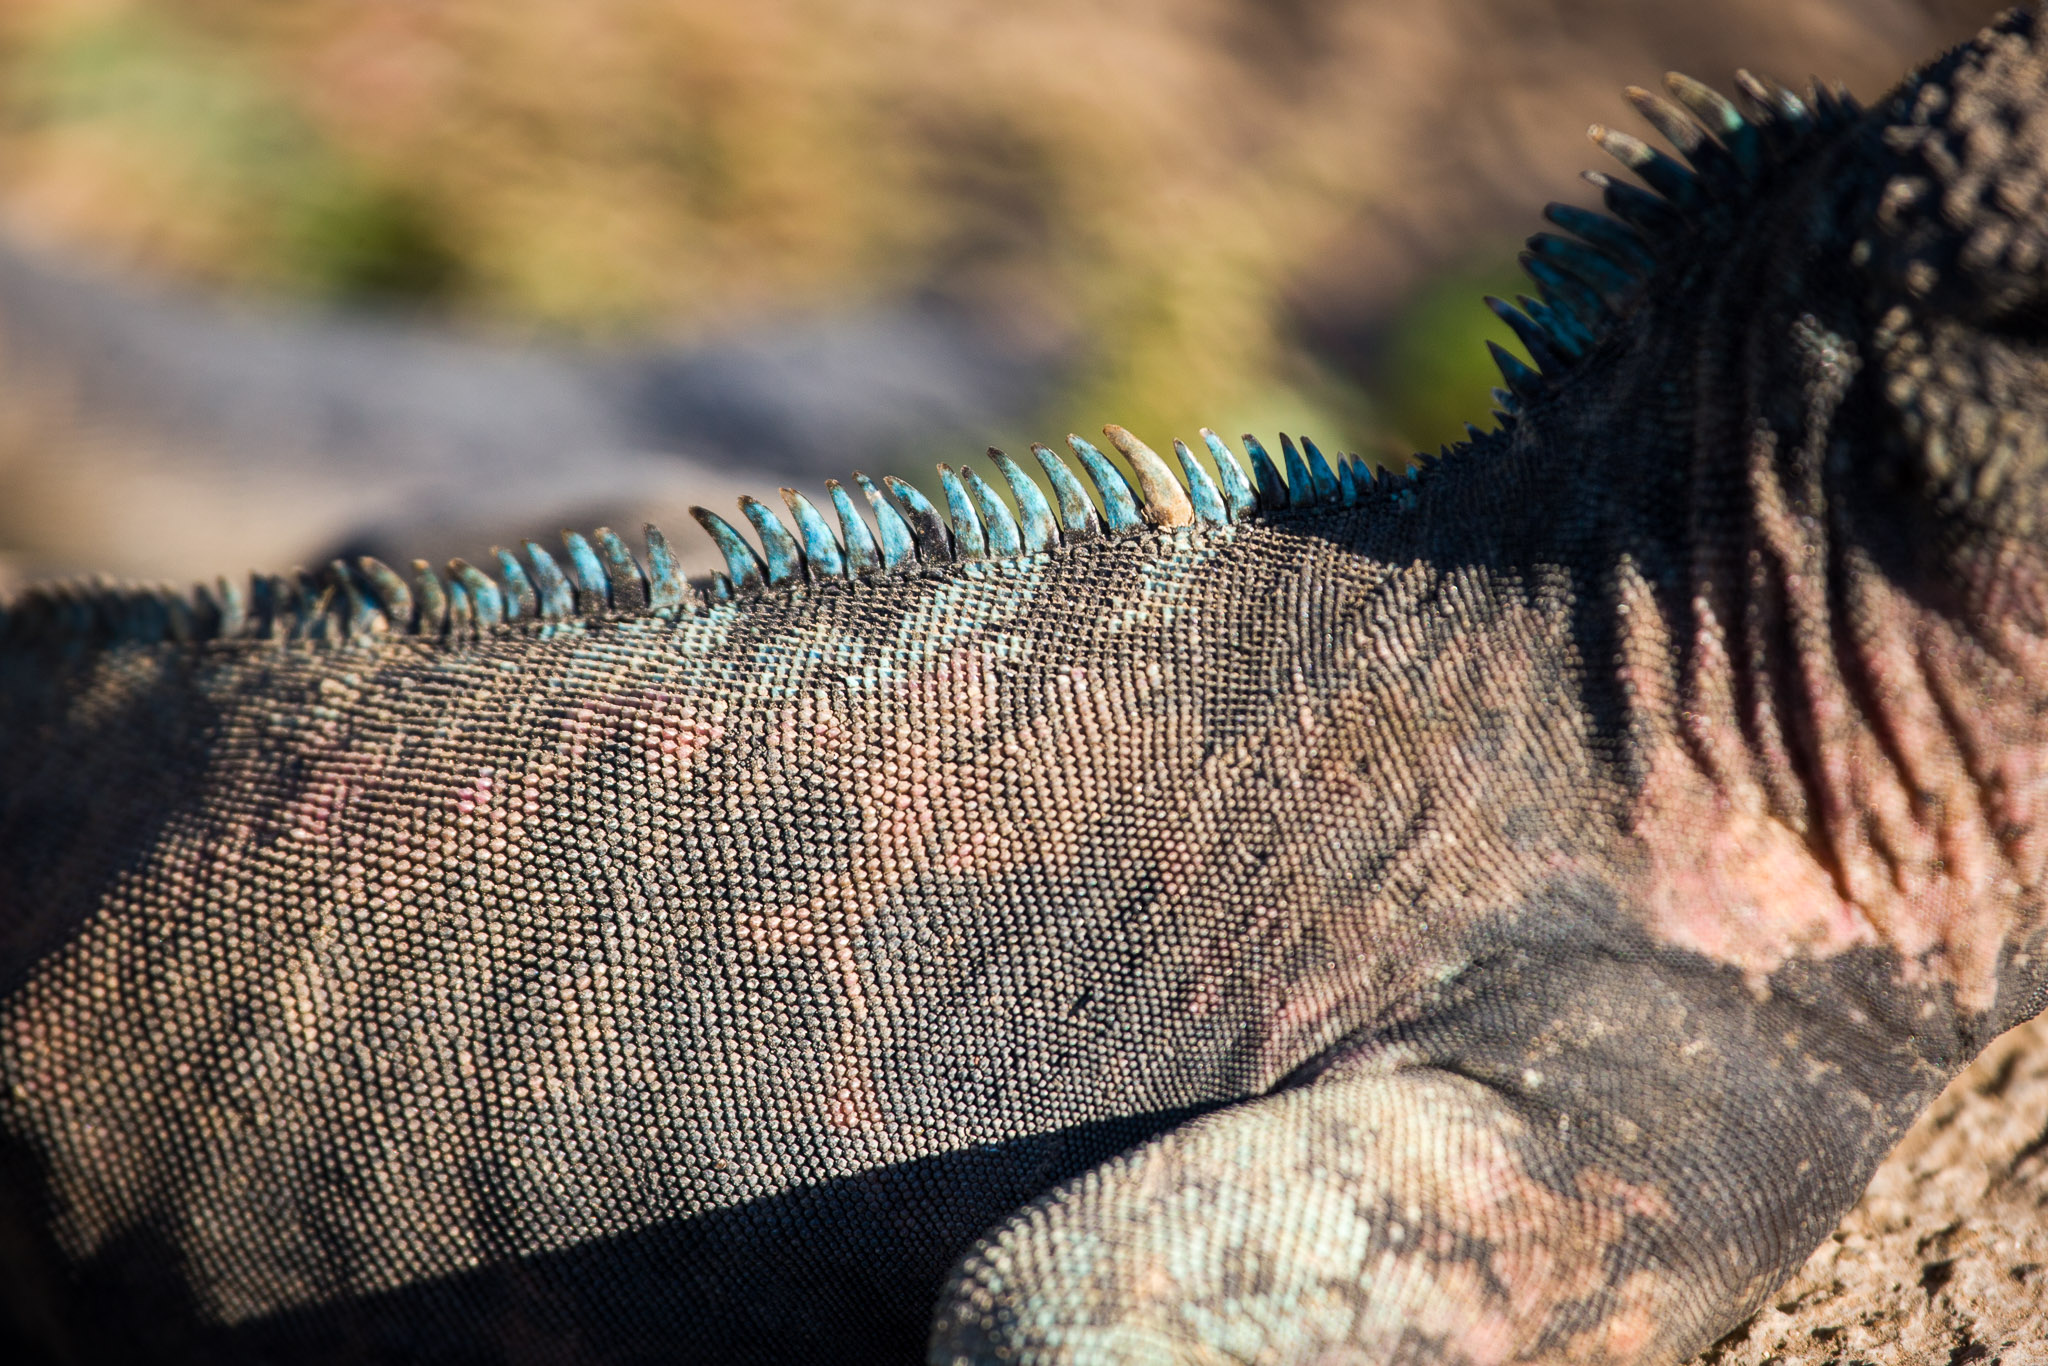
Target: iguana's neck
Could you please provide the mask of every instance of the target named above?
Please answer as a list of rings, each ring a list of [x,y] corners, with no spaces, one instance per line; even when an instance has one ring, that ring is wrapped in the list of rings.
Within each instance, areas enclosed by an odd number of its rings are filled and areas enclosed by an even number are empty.
[[[1895,951],[1900,984],[1953,1000],[1966,1036],[1984,1036],[2033,1011],[2047,975],[2035,952],[2048,843],[2041,810],[2048,780],[2048,549],[2014,539],[1943,548],[1886,519],[1907,500],[1875,486],[1868,448],[1851,434],[1857,357],[1810,316],[1786,321],[1804,412],[1770,403],[1773,381],[1749,374],[1738,389],[1701,385],[1702,391],[1746,393],[1744,422],[1689,421],[1689,441],[1611,517],[1612,603],[1634,775],[1633,827],[1649,857],[1646,909],[1658,936],[1738,966],[1759,986],[1793,958],[1826,960],[1860,948]]]

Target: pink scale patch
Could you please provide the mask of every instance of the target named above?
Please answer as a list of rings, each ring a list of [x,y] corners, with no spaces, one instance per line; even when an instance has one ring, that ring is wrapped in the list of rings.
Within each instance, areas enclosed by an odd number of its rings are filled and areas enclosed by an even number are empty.
[[[650,766],[677,781],[693,768],[697,757],[723,737],[726,729],[719,718],[723,705],[714,705],[707,712],[680,697],[656,691],[590,699],[569,709],[560,718],[556,751],[574,765],[585,761],[592,752],[622,742]]]
[[[490,803],[495,782],[492,769],[483,768],[468,784],[458,789],[455,795],[455,806],[460,813],[467,815]]]
[[[869,1130],[878,1128],[883,1121],[875,1083],[870,1070],[863,1064],[857,1063],[855,1069],[842,1072],[826,1106],[826,1121],[832,1128],[844,1131]]]
[[[326,842],[332,827],[343,820],[356,800],[375,782],[385,766],[381,755],[331,751],[316,760],[306,781],[286,804],[279,822],[286,838],[314,842]]]

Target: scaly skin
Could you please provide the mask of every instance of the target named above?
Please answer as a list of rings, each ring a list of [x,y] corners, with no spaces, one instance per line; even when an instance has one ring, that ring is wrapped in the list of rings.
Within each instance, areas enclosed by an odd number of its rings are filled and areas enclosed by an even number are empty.
[[[1149,525],[1036,550],[1003,551],[1007,512],[913,515],[926,562],[841,574],[823,541],[733,560],[738,596],[676,600],[662,568],[585,579],[585,601],[505,623],[475,578],[455,614],[344,571],[332,606],[267,612],[74,594],[18,603],[0,661],[0,1123],[12,1194],[0,1231],[17,1328],[53,1356],[211,1359],[908,1360],[937,1361],[1674,1362],[1735,1324],[1807,1256],[1919,1110],[1990,1039],[2043,1006],[2041,821],[2048,725],[2047,43],[2022,16],[1926,71],[1870,116],[1757,88],[1758,112],[1693,153],[1699,181],[1609,136],[1685,213],[1614,194],[1643,237],[1579,222],[1599,248],[1540,245],[1554,276],[1514,419],[1411,480],[1340,486],[1301,461],[1253,513],[1123,437]],[[1647,105],[1681,143],[1698,129]]]

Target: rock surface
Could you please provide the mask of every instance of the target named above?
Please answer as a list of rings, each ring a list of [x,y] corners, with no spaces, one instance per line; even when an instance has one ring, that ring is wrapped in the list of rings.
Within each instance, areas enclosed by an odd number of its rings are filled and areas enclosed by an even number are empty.
[[[1880,1169],[1862,1200],[1775,1300],[1734,1333],[1695,1360],[1698,1366],[1919,1366],[1923,1363],[2048,1366],[2048,1016],[2004,1035],[1944,1092]]]

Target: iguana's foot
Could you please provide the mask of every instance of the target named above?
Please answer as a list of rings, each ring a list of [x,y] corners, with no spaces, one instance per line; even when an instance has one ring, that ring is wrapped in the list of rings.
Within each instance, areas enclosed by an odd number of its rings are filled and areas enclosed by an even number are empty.
[[[939,1309],[931,1363],[1351,1362],[1370,1363],[1669,1363],[1702,1348],[1746,1315],[1831,1229],[1905,1120],[1940,1083],[1944,1062],[1883,1041],[1913,999],[1877,961],[1776,976],[1763,994],[1697,956],[1611,942],[1570,959],[1517,947],[1476,965],[1415,1023],[1333,1061],[1318,1076],[1194,1121],[1077,1179],[1003,1224],[966,1258]]]

